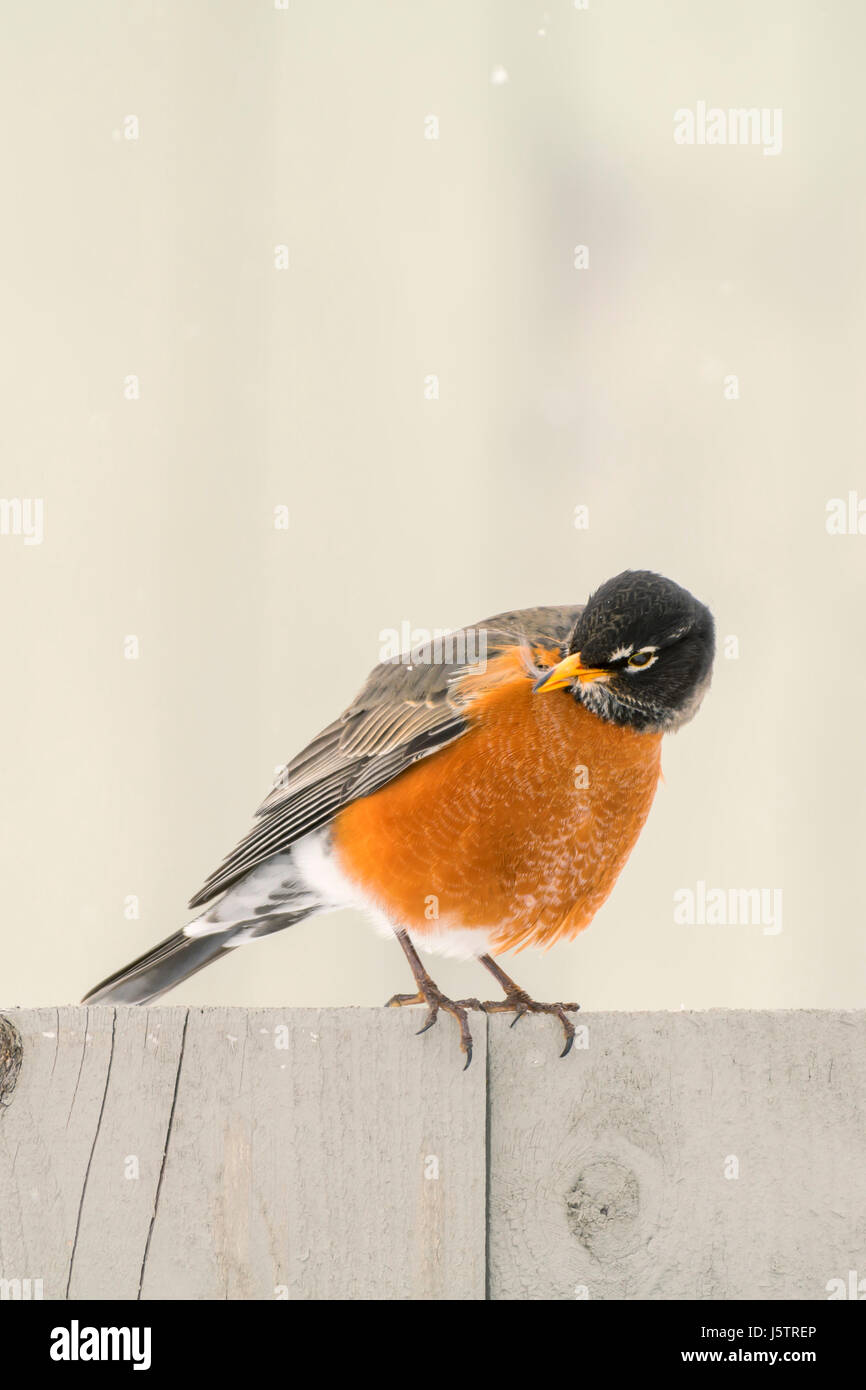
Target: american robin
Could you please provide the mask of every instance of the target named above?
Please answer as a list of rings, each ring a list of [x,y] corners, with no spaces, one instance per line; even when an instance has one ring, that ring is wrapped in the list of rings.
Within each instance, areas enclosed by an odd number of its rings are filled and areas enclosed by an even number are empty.
[[[547,947],[584,929],[607,898],[647,818],[660,773],[660,738],[694,716],[711,678],[715,629],[710,611],[682,587],[650,571],[628,571],[604,583],[583,606],[544,607],[508,612],[377,665],[354,702],[298,755],[259,809],[255,825],[190,902],[205,910],[184,928],[92,990],[83,1002],[143,1003],[154,999],[227,951],[292,925],[313,914],[347,906],[359,907],[399,940],[414,974],[418,992],[393,996],[390,1005],[424,1004],[427,1010],[423,1033],[444,1009],[457,1019],[467,1067],[472,1047],[467,1010],[536,1012],[556,1014],[565,1030],[564,1056],[573,1044],[575,1003],[539,1003],[518,987],[493,957],[530,945]],[[502,1001],[451,1000],[438,989],[418,956],[418,949],[477,957],[505,992]]]

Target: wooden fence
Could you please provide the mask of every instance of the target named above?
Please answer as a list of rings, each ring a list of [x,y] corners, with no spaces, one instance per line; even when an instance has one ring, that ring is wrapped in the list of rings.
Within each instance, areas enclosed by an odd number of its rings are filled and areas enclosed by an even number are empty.
[[[866,1278],[866,1012],[729,1012],[580,1014],[577,1046],[560,1061],[561,1036],[553,1020],[528,1016],[512,1031],[507,1017],[474,1018],[475,1058],[464,1073],[452,1019],[445,1017],[421,1038],[417,1010],[70,1007],[6,1011],[0,1025],[0,1298],[340,1299],[826,1299],[838,1285]]]

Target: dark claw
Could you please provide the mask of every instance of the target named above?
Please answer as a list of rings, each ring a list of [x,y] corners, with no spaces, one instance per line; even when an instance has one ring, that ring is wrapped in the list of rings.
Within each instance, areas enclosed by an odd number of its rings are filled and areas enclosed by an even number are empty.
[[[527,1013],[548,1014],[559,1018],[564,1030],[566,1041],[560,1057],[566,1057],[572,1048],[575,1034],[574,1027],[566,1011],[578,1011],[580,1006],[575,1003],[559,1004],[537,1002],[516,988],[508,990],[505,999],[501,1001],[488,1001],[481,1006],[487,1013],[514,1012],[515,1016],[510,1027],[515,1027],[518,1021]]]
[[[466,1057],[464,1071],[470,1065],[472,1058],[472,1038],[468,1023],[466,1009],[482,1007],[476,999],[454,1001],[444,995],[425,970],[407,933],[401,929],[395,929],[397,937],[407,957],[418,988],[417,995],[394,995],[388,1003],[395,1006],[426,1002],[428,1009],[428,1015],[422,1027],[417,1031],[418,1035],[425,1033],[436,1022],[440,1010],[444,1010],[452,1015],[458,1023],[460,1031],[460,1045]]]

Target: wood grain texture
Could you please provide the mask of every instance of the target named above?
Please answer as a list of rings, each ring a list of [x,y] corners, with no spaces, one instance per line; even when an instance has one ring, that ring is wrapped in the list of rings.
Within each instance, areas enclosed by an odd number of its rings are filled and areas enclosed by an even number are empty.
[[[527,1018],[512,1032],[502,1017],[490,1022],[490,1297],[497,1299],[762,1299],[827,1299],[827,1282],[866,1266],[866,1012],[705,1012],[581,1015],[584,1048],[559,1062],[551,1045],[549,1020]]]
[[[227,1298],[477,1299],[485,1295],[485,1020],[475,1021],[476,1061],[464,1074],[455,1034],[446,1018],[421,1039],[414,1036],[423,1016],[417,1011],[97,1008],[7,1012],[23,1038],[24,1056],[18,1083],[0,1124],[0,1277],[43,1279],[44,1297]]]
[[[5,1069],[6,1093],[0,1112],[0,1281],[0,1298],[41,1279],[44,1298],[473,1299],[493,1299],[825,1299],[829,1282],[866,1268],[866,1014],[798,1011],[580,1015],[577,1047],[561,1061],[559,1028],[547,1017],[473,1019],[476,1059],[465,1074],[450,1018],[418,1038],[419,1010],[283,1010],[96,1007],[5,1011],[22,1042],[22,1061]]]
[[[12,1279],[42,1279],[43,1297],[137,1297],[142,1256],[158,1182],[185,1010],[125,1010],[122,1026],[117,1027],[114,1008],[14,1010],[8,1013],[22,1037],[23,1057],[19,1077],[0,1122],[0,1276]],[[137,1168],[138,1178],[125,1176]]]

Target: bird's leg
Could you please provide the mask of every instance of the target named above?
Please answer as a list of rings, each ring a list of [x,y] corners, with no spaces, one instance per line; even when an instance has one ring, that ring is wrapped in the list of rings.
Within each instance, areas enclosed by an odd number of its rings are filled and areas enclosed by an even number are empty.
[[[464,1070],[468,1067],[472,1059],[472,1038],[468,1023],[467,1010],[472,1008],[481,1010],[485,1007],[476,999],[451,1000],[441,992],[426,970],[408,935],[404,930],[395,928],[395,933],[408,960],[419,990],[415,995],[395,994],[385,1007],[397,1007],[416,1004],[427,1004],[428,1016],[418,1033],[423,1033],[435,1023],[440,1009],[452,1014],[458,1022],[460,1030],[460,1046],[466,1058]]]
[[[561,1021],[565,1035],[565,1044],[560,1057],[566,1056],[572,1048],[575,1034],[574,1025],[567,1015],[568,1011],[578,1011],[580,1006],[576,1003],[542,1003],[534,1000],[511,979],[496,963],[490,955],[481,955],[478,960],[493,975],[506,995],[506,999],[501,1001],[486,1001],[481,1005],[485,1011],[491,1013],[515,1011],[515,1016],[512,1027],[527,1013],[548,1013],[557,1016]]]

